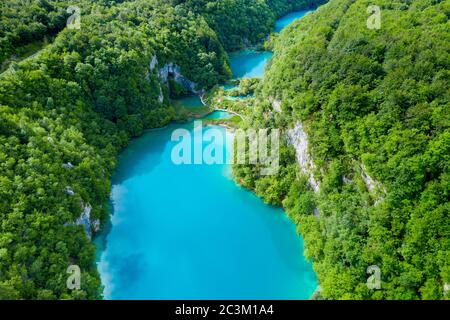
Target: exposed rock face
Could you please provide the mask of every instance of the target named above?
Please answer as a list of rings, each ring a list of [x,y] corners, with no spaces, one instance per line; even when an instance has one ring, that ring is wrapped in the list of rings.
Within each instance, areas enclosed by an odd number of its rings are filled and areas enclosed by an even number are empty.
[[[158,99],[159,103],[161,103],[161,105],[164,101],[164,96],[161,86],[160,87],[160,93]]]
[[[369,175],[366,171],[366,169],[364,165],[360,164],[361,172],[361,176],[363,180],[366,185],[367,189],[372,192],[375,188],[376,187],[376,183]]]
[[[288,139],[289,143],[293,145],[296,151],[297,161],[300,167],[300,170],[308,176],[308,180],[310,185],[316,193],[319,191],[320,185],[315,179],[313,174],[314,164],[312,160],[309,155],[308,148],[308,139],[307,135],[304,130],[301,122],[297,122],[294,128],[287,131]]]
[[[66,194],[68,194],[70,196],[74,196],[75,194],[75,193],[71,187],[67,186],[64,190]]]
[[[297,122],[294,128],[287,131],[288,139],[289,143],[295,147],[297,160],[301,171],[308,176],[308,182],[315,192],[318,192],[320,188],[319,182],[314,178],[313,171],[315,166],[308,152],[308,136],[304,130],[301,122]],[[387,192],[384,186],[379,182],[373,179],[368,173],[364,165],[358,163],[360,174],[369,192],[376,197],[374,205],[376,205],[384,200],[384,196]],[[272,107],[279,112],[277,109],[281,104],[276,101],[278,100],[272,100]],[[318,208],[314,208],[313,215],[318,218],[320,215]],[[342,177],[344,183],[351,183],[351,179],[345,176]]]
[[[321,293],[322,289],[320,285],[319,284],[310,299],[311,300],[323,300],[322,295],[321,297]]]
[[[150,64],[150,70],[153,71],[158,63],[158,60],[156,56],[153,56],[151,61]]]
[[[160,76],[163,81],[166,82],[168,81],[169,77],[172,77],[174,81],[175,81],[181,85],[188,90],[196,94],[200,94],[203,92],[201,91],[196,89],[197,85],[196,83],[183,76],[180,71],[180,67],[179,66],[172,63],[169,63],[165,65],[160,69]]]
[[[343,174],[342,179],[343,183],[348,184],[352,183],[351,182],[351,179],[350,179],[344,175]]]
[[[362,178],[369,192],[373,195],[378,196],[375,200],[375,206],[379,203],[384,200],[384,196],[387,192],[385,188],[380,182],[376,181],[368,174],[366,169],[364,165],[359,163],[358,163],[360,170],[361,174],[361,178]]]
[[[56,148],[56,146],[52,137],[48,136],[50,137],[47,137],[48,142],[55,148]]]
[[[97,219],[92,222],[93,229],[92,227],[91,229],[91,213],[92,209],[91,205],[88,203],[83,205],[83,211],[80,216],[76,221],[76,225],[82,225],[89,239],[92,237],[92,231],[97,232],[100,228],[100,221]]]
[[[71,169],[74,168],[74,165],[70,162],[63,164],[63,167],[67,169]]]

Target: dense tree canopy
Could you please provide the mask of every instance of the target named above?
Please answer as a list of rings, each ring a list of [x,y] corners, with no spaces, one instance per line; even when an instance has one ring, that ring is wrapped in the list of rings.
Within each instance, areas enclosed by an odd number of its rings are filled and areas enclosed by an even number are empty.
[[[313,259],[325,299],[439,299],[444,297],[443,286],[450,281],[450,195],[449,29],[450,1],[428,0],[378,0],[382,15],[380,30],[366,28],[368,0],[333,0],[316,12],[295,23],[273,41],[275,56],[252,101],[253,112],[245,112],[251,126],[291,128],[301,120],[309,139],[309,151],[315,164],[313,175],[320,184],[319,193],[313,192],[306,176],[299,173],[294,151],[286,140],[282,140],[280,170],[276,176],[260,176],[258,168],[238,165],[233,170],[238,181],[257,192],[268,204],[283,205],[305,238],[306,254]],[[169,0],[104,1],[8,0],[0,4],[0,64],[23,51],[23,47],[49,37],[49,45],[33,58],[11,65],[0,77],[0,298],[53,299],[101,299],[101,284],[94,262],[95,250],[83,227],[75,223],[88,203],[92,207],[91,220],[99,219],[104,223],[108,217],[107,201],[117,154],[131,138],[140,135],[144,129],[162,126],[175,118],[168,95],[184,91],[171,80],[163,79],[159,70],[172,64],[200,90],[209,88],[230,77],[227,51],[257,43],[267,37],[276,17],[290,10],[324,2],[301,0]],[[76,4],[82,9],[82,27],[78,30],[66,30],[67,6]],[[366,268],[375,264],[381,268],[382,289],[370,290],[366,285]],[[82,272],[81,290],[67,290],[67,266],[78,264]],[[252,94],[259,82],[250,80],[241,83],[239,94]],[[273,100],[281,101],[281,114],[272,107]]]
[[[256,190],[268,203],[283,204],[305,238],[307,256],[313,259],[323,297],[334,299],[439,299],[444,298],[444,285],[450,283],[450,96],[449,88],[450,78],[450,2],[425,0],[409,1],[376,0],[381,9],[381,29],[369,29],[367,25],[369,0],[334,0],[286,29],[276,41],[274,58],[258,93],[251,125],[291,128],[300,120],[308,135],[309,150],[315,165],[312,172],[321,185],[318,193],[313,192],[306,177],[294,173],[295,159],[290,153],[282,153],[282,171],[275,177],[260,177],[256,169],[246,166],[236,166],[234,175],[245,185]],[[368,290],[366,269],[372,264],[381,268],[381,290]],[[280,99],[282,112],[278,113],[269,102]]]

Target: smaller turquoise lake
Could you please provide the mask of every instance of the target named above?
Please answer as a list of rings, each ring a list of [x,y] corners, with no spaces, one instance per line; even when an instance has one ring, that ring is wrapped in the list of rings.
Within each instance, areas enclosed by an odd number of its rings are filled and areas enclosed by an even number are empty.
[[[229,165],[175,165],[171,160],[171,150],[176,143],[171,141],[172,130],[183,128],[192,133],[193,127],[192,123],[184,125],[171,125],[163,129],[150,131],[132,142],[120,158],[118,169],[113,180],[111,229],[105,242],[99,265],[107,299],[308,299],[318,285],[310,263],[303,256],[303,241],[296,233],[295,226],[287,217],[282,209],[266,205],[254,194],[236,185],[232,178]],[[209,126],[204,128],[204,134],[211,130],[223,132],[224,140],[214,142],[215,147],[223,149],[225,155],[233,138],[221,127]],[[210,143],[202,142],[200,137],[192,140],[192,147],[199,144],[205,147]]]
[[[193,109],[197,108],[204,107],[204,106],[201,101],[199,96],[195,95],[191,95],[186,97],[185,97],[175,100],[174,99],[174,104],[177,106],[183,107],[187,109]]]
[[[232,77],[236,79],[239,78],[262,78],[264,74],[266,64],[274,54],[272,52],[264,51],[245,50],[229,54],[230,64],[233,73]]]
[[[296,20],[300,19],[306,15],[308,13],[312,11],[310,10],[304,10],[302,11],[298,11],[290,13],[283,17],[277,20],[275,26],[275,32],[281,32],[283,29]]]
[[[229,54],[231,68],[233,73],[232,77],[235,79],[240,78],[261,78],[264,76],[265,68],[268,62],[272,57],[274,53],[267,51],[243,50],[242,51],[234,52]],[[296,20],[300,19],[313,10],[304,10],[293,12],[277,20],[275,26],[275,32],[280,32],[287,26]]]

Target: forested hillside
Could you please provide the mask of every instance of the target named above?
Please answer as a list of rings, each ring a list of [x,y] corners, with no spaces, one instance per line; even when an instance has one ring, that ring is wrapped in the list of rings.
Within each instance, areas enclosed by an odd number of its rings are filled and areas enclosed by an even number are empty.
[[[282,32],[275,46],[275,56],[259,91],[251,125],[288,129],[291,143],[293,133],[303,141],[294,144],[299,152],[307,144],[312,163],[304,161],[299,171],[293,148],[284,142],[279,176],[261,177],[257,169],[246,166],[235,166],[234,171],[238,181],[253,189],[269,203],[283,205],[304,236],[307,256],[313,259],[321,287],[321,296],[332,299],[444,299],[444,285],[450,283],[450,65],[450,1],[428,0],[405,1],[333,0]],[[368,29],[366,22],[369,16],[367,9],[372,3],[381,7],[381,29]],[[378,266],[381,272],[381,290],[370,290],[367,286],[367,267]],[[273,101],[281,102],[281,114],[271,105]],[[301,134],[304,129],[307,139]]]
[[[67,18],[72,14],[67,12],[68,6],[75,6],[79,7],[82,14],[88,14],[97,7],[96,4],[105,5],[119,1],[95,0],[97,1],[81,0],[8,0],[0,2],[0,66],[9,58],[26,54],[30,51],[30,53],[39,48],[43,40],[50,42],[56,34],[66,27]]]
[[[8,1],[3,1],[0,5],[0,65],[9,57],[16,53],[19,53],[21,47],[34,42],[41,40],[46,36],[53,35],[61,30],[66,24],[67,15],[64,8],[58,6],[58,2],[41,0],[37,1],[17,0],[10,0]]]
[[[275,15],[269,8],[273,6],[278,14],[307,2],[286,0],[249,2],[245,1],[188,1],[177,5],[179,1],[145,0],[129,1],[77,1],[82,11],[80,29],[65,29],[66,7],[75,2],[35,0],[30,6],[7,0],[2,7],[0,23],[1,61],[7,59],[23,45],[48,35],[58,35],[36,56],[19,63],[14,63],[0,75],[0,298],[19,299],[101,299],[101,285],[94,261],[95,250],[89,238],[92,230],[97,230],[99,219],[103,224],[108,218],[107,201],[110,190],[110,179],[118,153],[132,137],[140,135],[144,129],[162,126],[174,119],[175,114],[169,99],[169,87],[164,76],[171,76],[175,67],[201,91],[227,79],[231,75],[225,48],[235,48],[245,42],[255,42],[261,39],[273,22]],[[71,291],[66,288],[67,267],[73,264],[79,265],[82,271],[81,290]],[[237,12],[231,25],[229,12]],[[260,13],[254,6],[266,7]],[[225,27],[220,21],[229,21]]]

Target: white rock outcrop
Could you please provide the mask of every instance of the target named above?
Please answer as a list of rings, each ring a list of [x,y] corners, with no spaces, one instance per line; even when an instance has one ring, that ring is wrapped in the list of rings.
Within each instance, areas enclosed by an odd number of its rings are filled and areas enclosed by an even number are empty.
[[[95,232],[99,231],[100,227],[100,221],[97,219],[91,222],[91,216],[92,207],[88,202],[87,204],[83,204],[83,210],[80,216],[76,221],[76,225],[82,225],[84,229],[86,234],[90,239],[92,236],[92,232],[94,231]],[[91,228],[91,223],[92,223],[93,228]]]
[[[319,218],[320,214],[319,210],[317,209],[319,208],[315,208],[314,207],[313,212],[314,217]]]
[[[63,166],[64,168],[69,169],[73,169],[75,166],[70,162],[66,163],[64,163]]]
[[[288,142],[295,147],[297,160],[300,167],[301,172],[308,176],[308,181],[313,190],[317,193],[320,188],[320,184],[314,177],[313,173],[315,166],[308,152],[308,137],[301,122],[297,122],[293,129],[287,130]],[[369,175],[364,165],[357,162],[357,166],[359,167],[359,171],[368,191],[375,197],[375,201],[374,205],[376,205],[383,201],[387,192],[384,186]],[[343,175],[342,179],[345,184],[351,183],[351,179]],[[315,217],[319,217],[320,213],[316,207],[313,213]],[[275,110],[275,100],[271,103]]]
[[[366,168],[363,164],[359,163],[358,164],[360,170],[361,176],[361,177],[365,184],[367,189],[372,195],[376,197],[375,199],[375,203],[374,204],[376,205],[383,201],[387,191],[383,185],[383,184],[379,182],[374,179],[367,173],[367,169]]]
[[[181,74],[181,68],[177,65],[173,63],[167,63],[167,64],[163,66],[160,70],[159,75],[160,73],[160,78],[165,82],[167,82],[170,76],[178,83],[188,90],[196,94],[200,94],[203,92],[201,91],[196,89],[197,85],[196,83],[190,80]]]
[[[351,183],[351,179],[344,175],[343,174],[342,179],[343,183],[345,184],[349,184]]]
[[[158,102],[162,104],[164,101],[164,96],[161,86],[159,87],[160,91],[158,99]]]
[[[320,188],[319,182],[314,178],[313,171],[315,167],[314,163],[310,157],[308,149],[308,136],[304,130],[301,122],[297,122],[294,128],[287,131],[288,139],[289,143],[295,147],[296,153],[297,161],[300,167],[301,172],[302,172],[308,176],[308,182],[315,192],[318,192]]]
[[[150,66],[149,66],[151,71],[153,71],[156,67],[157,63],[158,65],[158,60],[156,56],[154,55],[152,58],[151,63],[150,61]]]
[[[55,148],[57,147],[55,143],[53,138],[49,136],[48,135],[47,139],[50,144]]]

